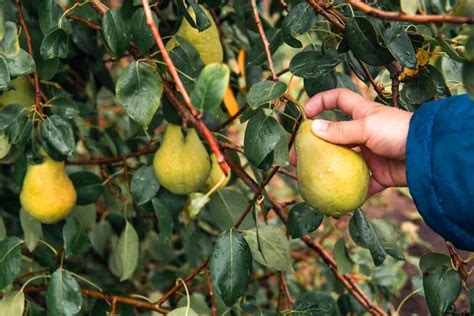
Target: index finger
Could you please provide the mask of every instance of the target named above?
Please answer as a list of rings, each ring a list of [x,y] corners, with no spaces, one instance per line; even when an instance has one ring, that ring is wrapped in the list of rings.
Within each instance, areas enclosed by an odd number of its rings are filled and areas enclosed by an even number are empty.
[[[349,115],[354,119],[364,118],[370,110],[377,106],[377,103],[366,99],[362,96],[348,89],[338,88],[319,93],[312,97],[305,105],[305,112],[309,119],[321,113],[324,110],[332,110],[337,108]]]

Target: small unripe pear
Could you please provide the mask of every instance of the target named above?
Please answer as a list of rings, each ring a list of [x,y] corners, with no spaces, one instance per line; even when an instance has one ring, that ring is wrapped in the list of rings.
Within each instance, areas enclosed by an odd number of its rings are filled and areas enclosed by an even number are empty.
[[[311,130],[311,120],[306,120],[300,125],[295,141],[297,160],[297,171],[299,191],[302,197],[310,206],[323,213],[330,216],[339,217],[355,210],[363,204],[367,197],[370,176],[366,162],[358,153],[348,148],[330,143],[314,135]]]
[[[77,195],[72,182],[66,173],[64,162],[59,162],[52,159],[42,150],[39,152],[46,157],[42,163],[28,166],[22,189],[20,196],[20,201],[23,209],[40,222],[47,224],[51,224],[59,221],[65,218],[72,210],[76,204]]]
[[[155,174],[161,185],[171,192],[176,194],[187,195],[198,190],[204,185],[210,174],[211,166],[209,156],[204,146],[193,128],[189,128],[183,131],[180,126],[170,124],[167,126],[162,144],[156,153],[153,162]]]

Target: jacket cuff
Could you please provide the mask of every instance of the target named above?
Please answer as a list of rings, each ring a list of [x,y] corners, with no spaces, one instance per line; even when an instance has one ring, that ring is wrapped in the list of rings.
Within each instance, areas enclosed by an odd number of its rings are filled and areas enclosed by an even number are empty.
[[[419,212],[429,227],[459,248],[470,251],[474,250],[473,236],[467,232],[461,227],[452,222],[446,215],[446,211],[451,211],[455,212],[458,210],[443,210],[440,200],[436,193],[436,185],[433,179],[433,168],[438,164],[432,154],[433,142],[437,141],[432,137],[434,125],[442,107],[449,99],[444,100],[429,102],[422,105],[414,114],[411,118],[406,148],[406,165],[407,179],[410,191]]]

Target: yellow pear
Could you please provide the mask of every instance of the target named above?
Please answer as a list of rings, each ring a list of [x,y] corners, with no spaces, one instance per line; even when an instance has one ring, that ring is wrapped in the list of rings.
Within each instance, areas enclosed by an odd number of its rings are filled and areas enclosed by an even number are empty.
[[[183,131],[180,126],[169,124],[166,129],[163,142],[155,155],[153,164],[155,173],[160,184],[168,190],[176,194],[186,195],[197,191],[204,185],[210,174],[211,165],[209,156],[204,146],[193,128],[189,128]]]
[[[212,154],[211,157],[211,171],[209,177],[206,182],[204,186],[204,191],[208,191],[212,189],[221,179],[224,175],[224,174],[219,164],[215,155],[216,154]],[[220,184],[218,188],[216,189],[221,189],[227,185],[231,177],[230,171],[229,173],[225,178],[224,182]]]
[[[58,222],[67,216],[75,206],[77,197],[75,189],[72,182],[66,173],[64,162],[59,162],[54,160],[50,157],[41,148],[40,153],[46,157],[41,164],[29,165],[27,171],[20,196],[21,205],[31,216],[43,223],[48,224]]]
[[[223,59],[223,51],[219,36],[219,32],[212,16],[204,7],[200,6],[203,10],[211,23],[211,26],[200,33],[198,29],[192,27],[184,17],[180,26],[176,34],[183,38],[192,44],[192,45],[198,52],[204,64],[217,63],[222,63]],[[168,42],[166,46],[167,50],[170,50],[179,45],[178,41],[173,37]],[[195,13],[190,5],[188,11],[195,22]]]
[[[12,79],[12,83],[15,87],[15,90],[4,92],[0,95],[0,107],[6,105],[15,103],[22,105],[26,107],[32,106],[35,102],[35,94],[34,89],[32,85],[26,76],[20,76],[13,80]]]
[[[339,217],[353,211],[362,205],[367,197],[369,181],[369,170],[363,158],[353,150],[327,142],[314,135],[311,130],[311,120],[306,120],[301,125],[298,131],[295,142],[297,158],[297,171],[299,191],[302,197],[310,206],[323,213],[330,216]]]

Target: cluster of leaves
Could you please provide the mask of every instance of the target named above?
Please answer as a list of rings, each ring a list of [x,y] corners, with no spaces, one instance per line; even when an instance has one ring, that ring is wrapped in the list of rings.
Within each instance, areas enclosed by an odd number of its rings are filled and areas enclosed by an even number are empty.
[[[22,315],[26,303],[29,315],[102,315],[110,311],[109,302],[83,296],[81,288],[97,287],[103,293],[122,295],[137,293],[144,299],[154,301],[208,258],[218,314],[275,314],[279,285],[274,279],[281,273],[287,278],[290,291],[298,299],[284,313],[316,315],[364,314],[364,309],[337,280],[325,263],[310,255],[301,262],[293,258],[292,253],[307,251],[299,237],[309,234],[313,237],[325,236],[333,230],[332,221],[302,202],[290,207],[286,229],[271,213],[268,199],[251,205],[253,209],[237,230],[234,226],[252,198],[252,193],[234,174],[229,186],[213,193],[207,204],[190,211],[188,198],[170,193],[155,178],[148,149],[158,147],[165,123],[181,124],[181,119],[164,91],[170,77],[146,21],[141,1],[125,1],[101,14],[87,1],[21,0],[21,6],[31,38],[33,57],[27,52],[28,40],[20,25],[18,10],[13,1],[5,0],[0,3],[0,92],[14,89],[12,80],[36,72],[41,80],[41,106],[16,104],[5,105],[0,110],[0,135],[5,135],[11,148],[0,166],[0,282],[3,298],[0,302],[0,314]],[[201,2],[216,13],[227,63],[204,65],[192,43],[178,37],[179,45],[169,52],[196,109],[203,113],[202,119],[212,131],[231,117],[221,103],[228,85],[235,91],[240,108],[248,106],[233,129],[243,132],[243,154],[231,157],[260,183],[271,167],[289,168],[288,145],[300,114],[297,103],[316,93],[338,87],[357,91],[374,78],[384,86],[401,79],[400,106],[413,111],[423,102],[467,91],[474,94],[474,37],[470,26],[416,25],[406,22],[385,22],[365,15],[338,1],[334,3],[347,20],[344,32],[336,28],[304,1],[289,1],[287,13],[276,0],[261,18],[276,67],[290,71],[278,80],[266,80],[268,63],[265,47],[258,32],[250,0]],[[361,209],[355,211],[342,238],[325,238],[323,246],[332,249],[341,275],[352,273],[368,280],[361,285],[366,295],[386,306],[405,284],[407,277],[402,267],[408,242],[401,238],[388,220],[369,220]],[[37,162],[41,146],[56,160],[65,160],[78,196],[77,207],[67,219],[54,225],[42,225],[22,210],[18,199],[27,165]],[[461,276],[450,265],[450,258],[441,254],[429,254],[419,262],[429,310],[436,315],[452,310],[461,290]],[[188,0],[196,13],[196,21],[188,14],[183,1],[150,1],[161,14],[154,17],[165,40],[173,35],[183,18],[202,31],[211,23],[196,0]],[[186,304],[197,314],[211,314],[205,276],[199,275],[186,286],[191,294],[186,297],[173,296],[167,303],[179,315],[190,312]],[[426,13],[449,14],[456,1],[423,1]],[[294,179],[279,175],[291,200],[297,196]],[[309,263],[317,267],[312,283],[297,273]],[[117,313],[127,315],[147,312],[126,304],[118,304]],[[377,101],[392,105],[392,95],[387,88],[377,96]],[[400,11],[400,4],[389,0],[376,2],[382,8]],[[385,66],[397,62],[403,69],[395,78]],[[103,157],[104,161],[95,163],[91,157]],[[359,79],[359,86],[354,83],[351,73]],[[298,96],[283,101],[285,94]],[[467,1],[458,1],[457,5],[469,5]]]

